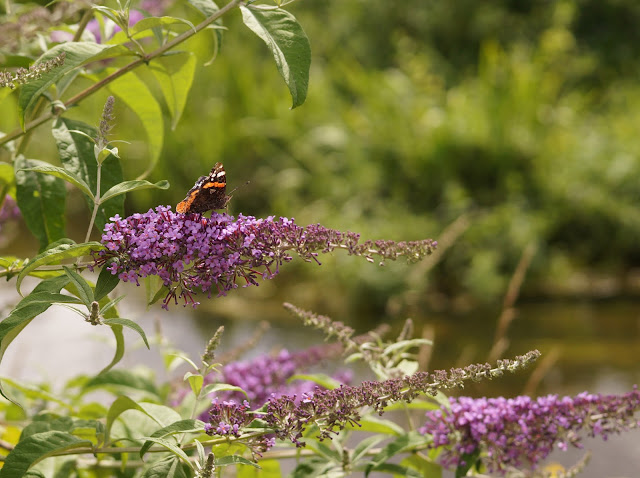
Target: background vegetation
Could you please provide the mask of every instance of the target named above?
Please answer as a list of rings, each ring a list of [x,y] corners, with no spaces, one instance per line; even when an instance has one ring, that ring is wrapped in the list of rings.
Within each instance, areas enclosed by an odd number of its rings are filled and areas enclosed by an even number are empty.
[[[327,310],[379,316],[454,305],[496,304],[528,243],[538,247],[524,286],[524,295],[608,294],[637,293],[640,221],[638,209],[639,141],[637,131],[640,96],[637,40],[640,8],[635,1],[443,1],[353,2],[300,2],[291,9],[305,28],[313,46],[311,87],[306,105],[290,112],[288,94],[264,45],[244,31],[225,37],[223,47],[234,54],[220,54],[209,68],[199,69],[181,123],[166,136],[161,159],[151,179],[170,178],[172,190],[137,194],[128,199],[129,211],[142,211],[157,204],[177,203],[196,178],[218,161],[224,161],[232,187],[251,181],[235,193],[231,213],[295,216],[299,223],[320,222],[327,226],[360,231],[366,238],[439,238],[450,224],[457,223],[450,246],[432,272],[406,276],[404,269],[373,275],[367,265],[335,257],[336,265],[314,273],[314,285],[299,280],[306,267],[289,269],[278,285],[296,277],[289,291],[279,287],[277,293],[291,299],[292,290],[308,295],[310,309],[325,304]],[[129,176],[142,172],[135,159],[149,154],[138,124],[121,108],[115,134],[135,140],[127,149]],[[105,99],[97,96],[78,108],[78,117],[90,118]],[[210,59],[212,37],[198,36],[194,41],[203,61]],[[241,20],[237,14],[226,19],[234,28]],[[188,9],[179,3],[170,8]]]
[[[413,288],[490,303],[500,297],[527,243],[539,246],[524,291],[529,294],[618,293],[633,290],[633,272],[640,262],[638,188],[640,142],[637,133],[639,103],[637,31],[640,9],[636,2],[567,1],[555,2],[492,1],[416,2],[301,2],[294,11],[314,45],[310,96],[303,108],[286,111],[287,94],[265,48],[247,34],[230,37],[227,47],[238,54],[222,55],[194,84],[186,117],[174,136],[170,134],[155,178],[173,177],[172,202],[178,201],[191,182],[217,160],[225,161],[232,184],[252,183],[236,193],[231,210],[258,215],[277,214],[359,231],[368,237],[419,238],[426,234],[438,238],[446,227],[465,214],[469,226],[443,257],[428,285],[425,277],[412,277]],[[351,262],[346,270],[327,272],[317,296],[334,297],[347,290],[348,302],[363,314],[361,297],[382,316],[396,290],[402,290],[407,278],[389,273],[372,277],[366,266]],[[618,277],[614,290],[584,289],[583,275]],[[168,200],[165,193],[131,206],[139,210]],[[245,58],[264,58],[247,65]],[[434,295],[425,305],[437,305]]]

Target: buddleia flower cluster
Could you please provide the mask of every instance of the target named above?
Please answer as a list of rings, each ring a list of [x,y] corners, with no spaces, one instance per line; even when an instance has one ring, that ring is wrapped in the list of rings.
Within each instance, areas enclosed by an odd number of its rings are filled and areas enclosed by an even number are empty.
[[[479,398],[459,397],[450,399],[450,410],[439,409],[427,412],[426,421],[419,432],[433,436],[433,448],[446,447],[440,458],[442,465],[448,468],[466,464],[470,456],[479,453],[483,463],[490,472],[504,473],[511,469],[533,469],[556,448],[566,450],[569,445],[582,448],[580,432],[594,438],[598,436],[606,440],[608,436],[637,427],[640,422],[634,415],[640,410],[640,393],[636,385],[632,391],[622,395],[606,395],[582,393],[572,397],[552,395],[535,398],[520,396],[513,398]]]
[[[105,227],[101,242],[106,248],[97,254],[94,266],[107,265],[109,271],[118,275],[121,280],[139,283],[139,279],[149,276],[159,276],[169,291],[163,302],[165,310],[172,299],[177,305],[179,297],[186,304],[197,305],[194,295],[199,291],[211,296],[212,292],[221,296],[239,286],[258,285],[258,278],[270,279],[277,275],[281,265],[292,260],[294,252],[305,261],[318,261],[319,254],[341,249],[352,255],[362,256],[371,262],[375,256],[384,261],[404,257],[411,261],[418,260],[433,252],[437,243],[431,239],[409,242],[379,241],[360,241],[359,234],[328,229],[318,224],[304,227],[297,225],[293,219],[269,217],[260,219],[250,216],[240,215],[236,218],[227,214],[213,212],[210,218],[197,214],[180,214],[172,212],[170,207],[161,206],[142,214],[136,214],[123,219],[116,215]]]
[[[64,51],[55,57],[46,61],[32,65],[28,69],[20,67],[13,74],[8,71],[0,71],[0,86],[12,89],[16,88],[16,84],[24,84],[39,78],[46,73],[64,64],[66,58],[66,54]]]
[[[418,372],[410,376],[382,381],[367,381],[358,386],[341,385],[337,388],[329,390],[316,387],[311,391],[298,395],[284,395],[270,398],[258,413],[249,411],[248,402],[240,406],[234,402],[214,403],[206,429],[207,434],[225,436],[232,430],[235,437],[242,438],[242,426],[247,426],[254,418],[259,418],[278,439],[290,441],[300,447],[305,445],[302,439],[304,431],[311,426],[318,426],[320,439],[330,438],[348,425],[357,425],[361,419],[362,408],[368,407],[381,415],[387,406],[395,402],[410,402],[424,393],[435,395],[437,391],[461,387],[468,380],[481,380],[500,376],[506,371],[515,371],[529,365],[541,355],[537,350],[511,360],[500,360],[495,368],[489,364],[475,364],[462,368],[456,368],[448,371]]]

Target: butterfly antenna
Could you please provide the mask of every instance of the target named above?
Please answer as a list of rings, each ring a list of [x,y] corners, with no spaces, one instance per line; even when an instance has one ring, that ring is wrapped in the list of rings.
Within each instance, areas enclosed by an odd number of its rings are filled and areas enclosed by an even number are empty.
[[[245,181],[247,182],[243,184],[234,188],[229,194],[229,198],[231,198],[234,192],[240,188],[241,187],[248,186],[246,185],[250,184],[250,181]]]
[[[225,208],[225,212],[228,213],[228,204],[233,195],[233,193],[241,187],[247,186],[250,182],[251,181],[245,181],[247,182],[243,184],[234,188],[229,194],[226,199]]]

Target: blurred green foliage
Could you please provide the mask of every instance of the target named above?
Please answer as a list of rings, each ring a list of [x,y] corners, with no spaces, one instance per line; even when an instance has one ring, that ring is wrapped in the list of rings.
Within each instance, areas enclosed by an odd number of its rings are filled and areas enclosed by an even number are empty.
[[[171,179],[171,191],[132,195],[128,200],[129,210],[144,210],[157,204],[177,203],[199,175],[205,174],[216,161],[224,161],[231,187],[251,182],[234,193],[231,213],[294,216],[299,223],[320,222],[325,226],[360,231],[364,238],[406,240],[438,236],[455,220],[466,215],[470,225],[430,271],[412,275],[404,265],[390,265],[382,272],[338,254],[326,266],[292,265],[279,280],[279,294],[289,299],[302,284],[315,292],[305,292],[306,307],[328,311],[349,310],[355,314],[418,313],[435,304],[434,297],[469,297],[472,303],[493,303],[501,297],[526,245],[533,242],[539,247],[525,285],[525,292],[560,290],[576,271],[597,271],[621,276],[640,264],[639,173],[640,136],[637,131],[640,101],[639,69],[640,4],[634,0],[579,0],[550,2],[502,0],[457,2],[413,0],[402,2],[353,0],[326,2],[299,1],[290,8],[308,33],[314,55],[307,103],[289,111],[290,99],[266,47],[241,25],[239,11],[224,20],[228,29],[221,52],[210,67],[199,68],[183,118],[173,132],[168,127],[162,159],[151,180]],[[212,38],[200,35],[192,41],[203,63],[210,59]],[[136,130],[122,111],[115,135],[130,142]],[[131,171],[137,172],[135,157],[146,152],[135,143],[121,148]],[[90,102],[79,109],[96,116]]]

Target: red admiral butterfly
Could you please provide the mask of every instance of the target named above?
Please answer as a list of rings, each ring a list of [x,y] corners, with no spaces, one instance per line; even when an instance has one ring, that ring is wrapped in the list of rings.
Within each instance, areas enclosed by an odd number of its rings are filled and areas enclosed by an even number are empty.
[[[184,200],[177,204],[176,211],[183,214],[192,213],[203,213],[213,209],[221,209],[225,207],[231,197],[226,195],[226,173],[221,162],[217,162],[211,171],[208,176],[201,176],[187,194]]]

